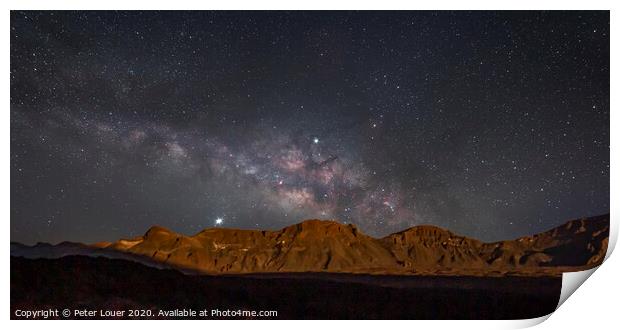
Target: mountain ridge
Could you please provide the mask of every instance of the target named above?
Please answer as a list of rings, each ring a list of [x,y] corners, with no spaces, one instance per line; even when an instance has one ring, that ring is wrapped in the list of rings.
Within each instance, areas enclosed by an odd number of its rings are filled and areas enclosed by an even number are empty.
[[[289,272],[316,272],[390,274],[501,275],[506,274],[531,275],[546,275],[595,267],[603,260],[607,249],[609,230],[609,215],[576,219],[544,232],[511,240],[492,242],[483,242],[476,239],[458,235],[446,229],[430,225],[415,226],[380,238],[376,238],[366,235],[353,224],[343,224],[333,220],[310,219],[278,230],[239,229],[211,227],[190,236],[183,235],[161,226],[152,226],[142,236],[84,245],[101,255],[122,253],[140,260],[146,259],[165,267],[185,269],[201,273],[218,274]]]

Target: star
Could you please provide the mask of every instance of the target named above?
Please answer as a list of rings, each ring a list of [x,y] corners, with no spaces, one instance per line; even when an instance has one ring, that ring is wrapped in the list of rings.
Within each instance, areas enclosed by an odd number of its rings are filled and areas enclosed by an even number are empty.
[[[85,238],[101,240],[118,238],[115,227],[126,236],[136,229],[156,224],[181,229],[227,226],[274,229],[312,218],[329,218],[354,223],[368,235],[381,236],[425,222],[484,240],[495,241],[538,232],[570,218],[609,212],[609,21],[607,12],[516,15],[504,13],[338,13],[324,17],[314,13],[276,12],[257,13],[245,12],[233,16],[213,11],[207,21],[200,12],[180,15],[193,22],[191,33],[177,15],[164,12],[134,12],[130,14],[28,12],[11,12],[11,183],[11,239],[24,243]],[[548,52],[532,67],[514,59],[537,58],[541,45],[562,52]],[[347,65],[330,49],[346,41]],[[509,231],[504,226],[516,213],[520,218]],[[248,43],[246,31],[254,31],[259,23],[260,29]],[[501,33],[503,23],[511,27],[509,37]],[[456,34],[446,33],[449,26],[460,26]],[[498,28],[487,36],[481,26]],[[523,97],[523,102],[513,99],[507,91]],[[521,40],[518,50],[512,48],[512,40]],[[487,51],[504,44],[503,51]]]

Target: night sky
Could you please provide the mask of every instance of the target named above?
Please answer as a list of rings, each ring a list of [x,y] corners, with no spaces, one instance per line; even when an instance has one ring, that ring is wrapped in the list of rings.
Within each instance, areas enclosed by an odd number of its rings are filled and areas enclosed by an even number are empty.
[[[276,229],[310,218],[333,219],[358,225],[363,232],[378,237],[419,224],[431,224],[486,241],[509,239],[546,230],[573,218],[609,213],[609,12],[24,12],[11,12],[11,240],[24,243],[71,241],[92,242],[141,235],[155,223],[189,235],[211,226]]]

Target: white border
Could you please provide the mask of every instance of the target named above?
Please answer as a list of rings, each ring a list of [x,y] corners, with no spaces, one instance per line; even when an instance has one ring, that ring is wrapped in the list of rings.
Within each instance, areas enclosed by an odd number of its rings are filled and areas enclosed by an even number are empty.
[[[243,9],[308,9],[317,10],[321,9],[342,10],[347,9],[370,10],[401,10],[405,9],[426,10],[544,10],[552,9],[573,10],[611,10],[611,54],[617,54],[617,36],[619,31],[614,23],[618,16],[615,12],[620,2],[589,0],[542,1],[538,0],[504,1],[477,0],[459,1],[396,1],[392,0],[372,1],[346,1],[320,0],[301,2],[276,0],[244,1],[236,0],[206,1],[164,0],[136,1],[119,0],[91,1],[86,0],[46,1],[21,0],[1,3],[5,7],[1,17],[5,31],[1,34],[3,49],[2,55],[5,75],[3,81],[2,98],[6,107],[1,118],[2,150],[2,196],[0,200],[5,216],[5,229],[2,234],[8,247],[10,231],[10,154],[9,71],[9,45],[10,9],[38,10],[49,9],[82,9],[86,10],[105,9],[169,9],[173,10],[188,9],[236,10]],[[547,319],[539,328],[543,329],[578,328],[606,328],[616,323],[618,282],[620,265],[617,257],[608,259],[617,239],[618,223],[615,216],[619,210],[617,204],[611,203],[612,225],[609,251],[605,262],[584,285],[584,289],[579,290],[557,311],[551,315],[537,319],[514,321],[335,321],[261,321],[257,322],[237,321],[175,321],[183,324],[157,321],[143,321],[139,323],[126,323],[131,321],[93,321],[39,321],[33,322],[13,321],[6,327],[43,328],[80,328],[107,329],[111,326],[145,326],[159,328],[174,326],[217,328],[216,327],[265,329],[282,326],[313,330],[319,327],[343,325],[359,328],[375,328],[379,326],[402,327],[415,327],[439,329],[489,329],[525,327],[535,325]],[[0,256],[5,266],[0,274],[3,294],[0,314],[4,316],[2,322],[8,322],[10,312],[9,295],[9,254],[3,252]],[[611,201],[616,200],[618,180],[615,174],[618,167],[620,154],[612,147],[611,162]],[[617,73],[612,64],[610,105],[613,110],[615,103],[614,95],[618,95]],[[618,127],[620,123],[615,112],[611,111],[611,127]],[[611,145],[616,146],[620,142],[617,134],[611,130]]]

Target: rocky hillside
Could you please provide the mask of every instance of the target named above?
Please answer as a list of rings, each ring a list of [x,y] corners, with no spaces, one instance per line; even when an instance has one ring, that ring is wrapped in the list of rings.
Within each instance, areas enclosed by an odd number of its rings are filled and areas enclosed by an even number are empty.
[[[372,273],[379,274],[506,274],[545,274],[591,268],[601,263],[606,253],[609,231],[609,215],[570,221],[564,225],[543,233],[514,240],[488,243],[456,235],[447,230],[432,226],[419,226],[378,239],[365,235],[353,225],[344,225],[334,221],[310,220],[275,231],[243,230],[219,228],[206,229],[193,236],[185,236],[157,226],[150,229],[141,237],[120,240],[112,243],[98,243],[96,248],[142,256],[170,266],[210,273],[320,272]]]
[[[489,264],[501,267],[538,267],[542,266],[555,267],[574,267],[591,268],[601,263],[605,256],[609,239],[609,215],[570,221],[563,225],[537,235],[520,238],[516,240],[499,242],[482,245],[481,255]]]
[[[161,262],[168,263],[185,268],[196,269],[211,273],[291,272],[323,271],[338,272],[364,272],[373,270],[394,269],[396,265],[391,253],[377,240],[362,233],[353,225],[345,225],[332,221],[310,220],[288,227],[278,231],[238,230],[234,229],[214,228],[204,230],[193,236],[184,236],[161,227],[151,227],[144,236],[129,240],[120,240],[107,246],[100,244],[106,248],[150,257]]]

